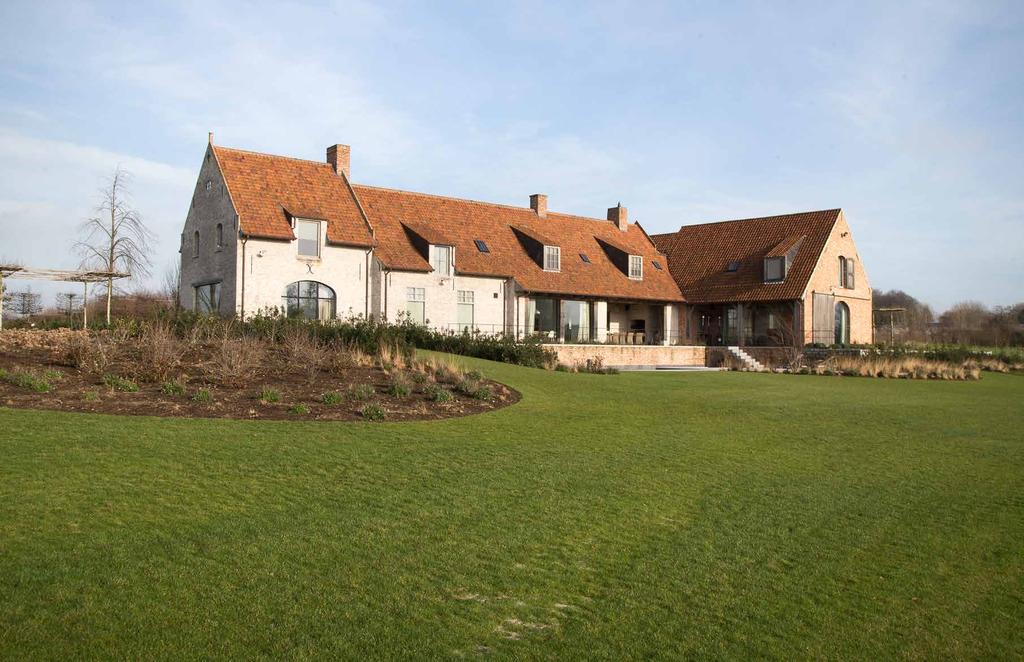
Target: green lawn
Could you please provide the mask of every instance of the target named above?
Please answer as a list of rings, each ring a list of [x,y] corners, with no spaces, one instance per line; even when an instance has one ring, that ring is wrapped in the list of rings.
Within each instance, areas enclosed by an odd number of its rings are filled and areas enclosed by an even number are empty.
[[[442,423],[358,424],[120,418],[0,409],[0,658],[402,657],[600,658],[693,656],[735,658],[1018,658],[1024,655],[1024,376],[986,374],[981,382],[921,382],[737,373],[573,375],[469,361],[524,394],[521,404],[490,414]]]

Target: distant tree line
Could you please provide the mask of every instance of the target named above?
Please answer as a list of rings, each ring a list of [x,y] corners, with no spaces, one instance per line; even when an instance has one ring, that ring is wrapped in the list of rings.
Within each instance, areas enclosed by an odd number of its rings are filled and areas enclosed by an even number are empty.
[[[937,317],[929,305],[900,290],[881,291],[876,289],[873,294],[873,300],[876,342],[889,343],[891,336],[894,343],[917,342],[949,343],[956,344],[994,346],[1024,345],[1024,303],[1007,306],[988,307],[978,301],[966,301],[957,303]]]

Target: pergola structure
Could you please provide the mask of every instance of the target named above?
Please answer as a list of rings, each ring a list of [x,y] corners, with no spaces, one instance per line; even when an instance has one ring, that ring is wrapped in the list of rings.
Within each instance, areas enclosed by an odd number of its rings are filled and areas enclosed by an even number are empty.
[[[83,315],[83,327],[87,328],[88,287],[90,282],[102,282],[111,279],[120,279],[130,277],[129,273],[93,270],[68,270],[37,268],[26,267],[14,264],[0,264],[0,293],[3,293],[4,279],[19,279],[76,282],[82,283],[84,288]],[[3,314],[2,305],[0,305],[0,330],[3,330]]]

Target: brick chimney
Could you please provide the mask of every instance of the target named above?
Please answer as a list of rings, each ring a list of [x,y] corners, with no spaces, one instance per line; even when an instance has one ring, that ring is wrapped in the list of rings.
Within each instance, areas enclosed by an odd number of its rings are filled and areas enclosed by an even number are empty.
[[[547,214],[547,195],[543,194],[532,194],[530,197],[530,208],[535,211],[539,218],[546,218]]]
[[[346,178],[350,177],[350,146],[342,144],[337,144],[328,147],[326,151],[326,160],[333,168],[336,173],[340,174],[343,172]]]
[[[628,212],[627,208],[623,207],[620,202],[616,207],[609,208],[607,214],[607,219],[615,224],[620,231],[626,231],[628,227]]]

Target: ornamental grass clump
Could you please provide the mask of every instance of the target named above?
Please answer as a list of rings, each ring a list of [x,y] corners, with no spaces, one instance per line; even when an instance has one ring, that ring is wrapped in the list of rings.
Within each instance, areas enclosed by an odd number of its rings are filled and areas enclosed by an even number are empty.
[[[354,384],[349,387],[348,392],[349,397],[354,400],[366,400],[374,396],[375,390],[372,385],[363,383],[365,384]]]
[[[429,400],[438,403],[447,403],[454,400],[454,395],[448,390],[438,384],[430,384],[424,389],[424,393]]]
[[[321,394],[321,400],[325,405],[332,406],[337,405],[341,403],[343,399],[341,394],[335,391],[331,391]]]
[[[271,388],[263,388],[258,395],[258,398],[261,403],[266,404],[276,403],[281,400],[281,396],[278,390]]]
[[[364,419],[372,421],[383,421],[386,417],[386,411],[381,407],[374,404],[369,404],[360,409],[360,414]]]
[[[45,378],[44,375],[38,374],[30,370],[16,370],[3,373],[3,379],[12,385],[39,393],[45,393],[51,391],[53,387],[52,383]]]
[[[194,393],[191,399],[194,403],[201,404],[211,404],[214,399],[211,392],[205,389],[200,389]]]
[[[136,382],[112,373],[108,373],[103,376],[102,380],[104,384],[114,391],[125,392],[136,392],[140,389]]]
[[[161,384],[160,390],[163,395],[174,396],[183,396],[186,391],[184,384],[179,381],[166,381]]]
[[[392,377],[385,393],[395,397],[408,397],[412,392],[412,384],[408,377],[403,373],[395,373]]]

